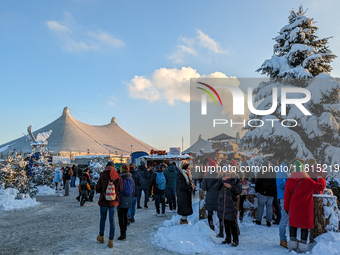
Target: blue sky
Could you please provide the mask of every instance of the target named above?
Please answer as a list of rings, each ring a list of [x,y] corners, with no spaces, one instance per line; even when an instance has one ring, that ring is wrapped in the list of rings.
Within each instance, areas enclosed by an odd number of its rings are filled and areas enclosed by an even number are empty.
[[[29,125],[33,125],[33,130],[43,127],[60,116],[64,107],[69,106],[71,115],[81,121],[97,125],[108,124],[114,115],[122,127],[145,142],[160,149],[167,149],[173,146],[181,146],[181,137],[184,136],[184,149],[190,145],[189,131],[188,76],[207,75],[217,72],[242,78],[262,77],[254,71],[260,67],[264,60],[271,57],[274,43],[272,39],[282,27],[288,23],[289,10],[298,8],[300,3],[308,9],[307,16],[314,18],[319,28],[318,37],[334,36],[329,45],[334,54],[340,55],[339,2],[335,1],[281,1],[104,1],[88,0],[58,1],[36,1],[0,1],[0,42],[1,54],[0,63],[1,109],[0,113],[1,125],[0,144],[19,138]],[[336,59],[333,63],[332,76],[339,77],[340,72],[340,60]]]

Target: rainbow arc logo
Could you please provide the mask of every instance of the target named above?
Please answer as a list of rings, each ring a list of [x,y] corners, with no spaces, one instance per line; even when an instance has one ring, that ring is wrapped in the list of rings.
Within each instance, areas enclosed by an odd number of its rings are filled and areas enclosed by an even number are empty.
[[[211,86],[205,83],[199,82],[197,82],[197,83],[207,87],[208,88],[213,92],[214,92],[214,93],[217,97],[218,98],[221,105],[222,107],[222,102],[220,97],[216,90]],[[216,105],[217,105],[216,101],[213,95],[209,90],[199,87],[197,87],[197,88],[206,92],[213,100],[215,104]]]

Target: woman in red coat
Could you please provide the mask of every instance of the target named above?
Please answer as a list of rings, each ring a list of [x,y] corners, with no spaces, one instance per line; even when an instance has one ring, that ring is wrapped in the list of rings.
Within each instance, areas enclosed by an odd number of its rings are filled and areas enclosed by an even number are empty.
[[[288,213],[289,211],[290,240],[287,247],[291,250],[299,249],[300,252],[304,252],[308,251],[307,236],[308,238],[308,229],[314,228],[313,196],[313,191],[324,191],[326,183],[324,179],[319,176],[316,182],[309,178],[308,174],[304,171],[304,165],[297,159],[292,166],[293,173],[286,182],[284,198],[284,210]],[[296,238],[297,234],[297,228],[301,228],[301,240],[298,248]]]

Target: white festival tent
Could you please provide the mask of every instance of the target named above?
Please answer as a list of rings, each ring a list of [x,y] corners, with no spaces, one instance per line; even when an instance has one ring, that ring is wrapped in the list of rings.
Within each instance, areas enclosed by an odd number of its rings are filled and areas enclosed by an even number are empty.
[[[47,140],[50,154],[54,156],[66,156],[71,157],[91,154],[92,155],[105,155],[109,154],[126,155],[131,153],[131,151],[144,151],[148,153],[155,148],[141,141],[128,133],[124,130],[116,123],[116,119],[113,117],[110,124],[102,125],[92,125],[81,122],[70,115],[68,107],[65,107],[61,116],[50,124],[32,133],[36,138],[39,133],[47,132],[52,129],[52,133]],[[27,137],[22,137],[4,144],[0,145],[0,157],[4,158],[8,155],[9,150],[18,152],[27,153],[31,153],[31,146],[29,141],[27,141]]]

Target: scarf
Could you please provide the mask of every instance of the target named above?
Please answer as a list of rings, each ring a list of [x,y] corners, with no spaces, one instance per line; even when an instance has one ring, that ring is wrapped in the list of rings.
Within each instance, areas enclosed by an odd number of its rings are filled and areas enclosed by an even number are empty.
[[[191,185],[192,181],[192,177],[191,176],[187,171],[183,169],[179,169],[179,170],[184,177],[187,184],[187,185]]]

